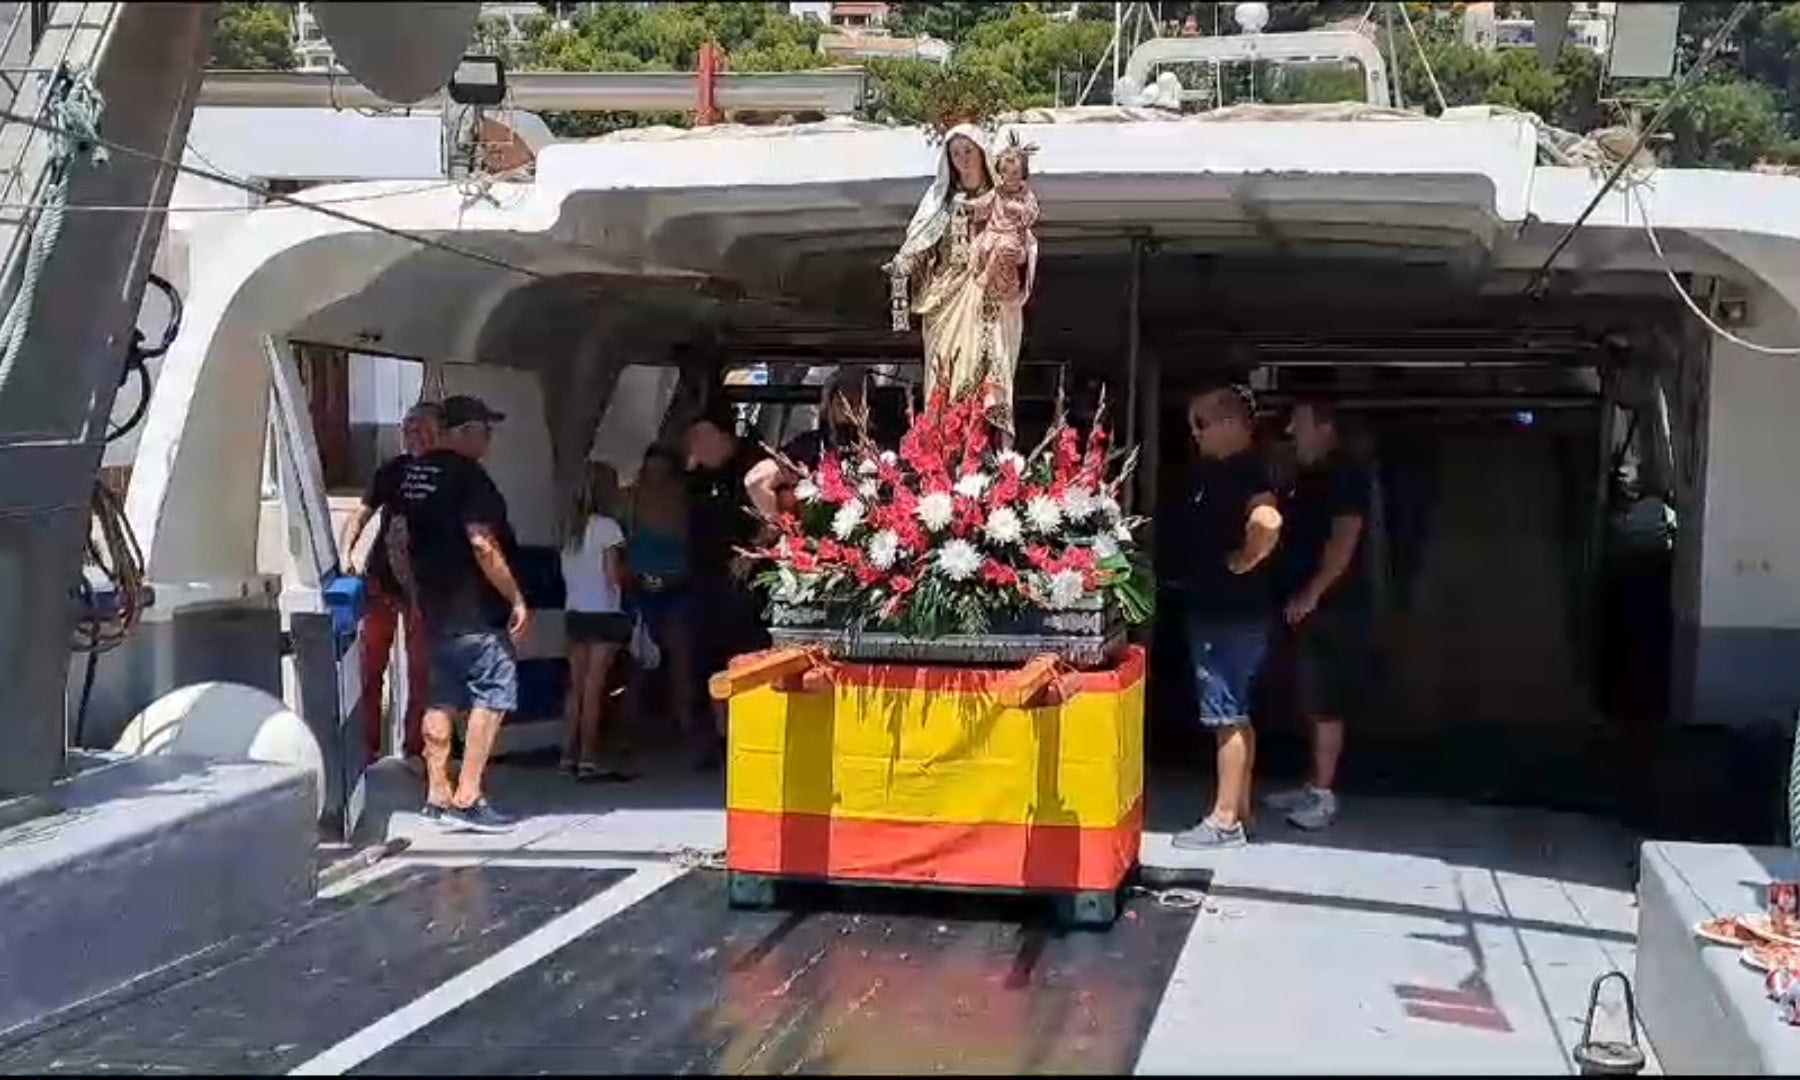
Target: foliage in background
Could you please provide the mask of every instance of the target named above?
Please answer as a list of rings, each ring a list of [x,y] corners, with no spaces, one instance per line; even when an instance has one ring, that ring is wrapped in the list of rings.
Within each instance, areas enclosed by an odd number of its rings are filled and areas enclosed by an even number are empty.
[[[995,110],[1110,100],[1111,64],[1088,84],[1105,53],[1112,29],[1112,4],[1078,3],[1074,21],[1051,17],[1067,4],[916,0],[895,4],[889,25],[896,35],[931,35],[954,45],[948,67],[920,59],[871,60],[871,117],[893,123],[921,123],[947,101],[979,97]],[[520,40],[508,40],[492,20],[484,22],[482,41],[520,70],[694,70],[702,43],[716,39],[727,53],[729,71],[792,71],[825,65],[816,48],[824,28],[770,3],[606,3],[587,5],[544,3],[544,17],[526,20]],[[1407,3],[1423,42],[1418,50],[1396,18],[1398,84],[1408,107],[1438,110],[1421,51],[1450,106],[1493,103],[1527,110],[1576,132],[1649,118],[1672,86],[1670,80],[1605,85],[1605,97],[1623,100],[1623,110],[1603,106],[1601,61],[1581,48],[1564,48],[1553,71],[1541,70],[1531,49],[1482,51],[1461,43],[1461,3]],[[1800,161],[1800,4],[1757,2],[1701,83],[1670,115],[1663,155],[1672,165],[1740,168],[1760,160]],[[291,70],[290,3],[223,3],[211,66],[260,70]],[[1244,100],[1295,102],[1361,99],[1361,74],[1344,68],[1285,68],[1260,65],[1232,73],[1218,90],[1227,104]],[[1365,0],[1271,3],[1271,32],[1353,24],[1369,8]],[[1688,0],[1682,8],[1678,65],[1685,70],[1731,13],[1731,0]],[[631,126],[687,123],[685,115],[569,114],[546,117],[557,134],[581,138]],[[1193,2],[1160,4],[1165,22],[1175,27],[1191,16],[1200,34],[1236,32],[1229,4]],[[1377,16],[1372,30],[1385,49],[1384,22]],[[1199,73],[1182,72],[1185,86],[1202,86]],[[1522,14],[1523,5],[1502,3],[1503,14]]]
[[[292,5],[287,3],[227,2],[219,5],[220,11],[208,64],[209,68],[231,70],[284,71],[293,69],[296,63],[292,43]]]

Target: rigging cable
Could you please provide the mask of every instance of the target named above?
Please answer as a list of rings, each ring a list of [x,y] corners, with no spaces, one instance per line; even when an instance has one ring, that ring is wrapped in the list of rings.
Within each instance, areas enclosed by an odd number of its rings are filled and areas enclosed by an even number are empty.
[[[340,210],[321,202],[312,202],[269,189],[250,181],[169,158],[157,153],[136,148],[95,135],[90,140],[100,147],[124,156],[174,169],[185,174],[218,183],[272,202],[309,210],[345,223],[535,280],[549,280],[555,276],[518,265],[474,249],[464,248],[432,237],[391,226]],[[16,122],[53,135],[68,136],[69,130],[43,120],[33,118],[0,108],[0,121]]]
[[[1633,164],[1688,90],[1692,88],[1753,6],[1750,0],[1740,0],[1726,21],[1707,43],[1696,62],[1685,71],[1675,87],[1650,120],[1637,135],[1634,146],[1618,162],[1583,210],[1564,232],[1524,289],[1524,295],[1540,298],[1555,262],[1608,194]]]

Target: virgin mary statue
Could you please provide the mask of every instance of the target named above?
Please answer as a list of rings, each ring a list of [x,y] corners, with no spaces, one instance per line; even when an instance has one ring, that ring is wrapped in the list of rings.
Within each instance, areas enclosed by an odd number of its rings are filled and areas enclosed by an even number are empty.
[[[911,315],[921,318],[927,399],[945,388],[953,399],[979,393],[989,422],[1009,441],[1013,434],[1013,390],[1023,331],[1023,309],[1029,290],[990,288],[982,276],[980,237],[994,214],[997,177],[981,128],[962,123],[947,131],[934,182],[919,203],[900,249],[886,268],[890,280],[894,329],[909,329]]]

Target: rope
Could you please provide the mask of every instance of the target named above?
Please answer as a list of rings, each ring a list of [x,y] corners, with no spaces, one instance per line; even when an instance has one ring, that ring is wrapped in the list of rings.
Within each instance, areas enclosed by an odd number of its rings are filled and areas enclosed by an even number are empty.
[[[8,383],[28,333],[36,294],[44,271],[60,239],[75,163],[81,162],[93,167],[105,164],[109,155],[99,141],[98,126],[104,103],[88,72],[67,74],[62,94],[48,108],[57,145],[50,162],[47,199],[33,226],[19,282],[0,327],[0,388]]]
[[[1657,234],[1651,222],[1648,209],[1642,195],[1641,186],[1627,186],[1626,193],[1637,207],[1649,243],[1675,293],[1694,316],[1714,334],[1742,348],[1759,354],[1773,356],[1800,356],[1800,348],[1767,346],[1751,342],[1723,328],[1703,310],[1691,296],[1676,274],[1664,252]]]
[[[1575,220],[1560,237],[1522,292],[1526,297],[1538,297],[1559,257],[1611,190],[1639,160],[1639,156],[1690,88],[1694,85],[1752,7],[1748,0],[1741,0],[1735,7],[1724,25],[1715,33],[1693,65],[1688,69],[1648,123],[1640,130],[1630,151],[1620,156],[1616,165]]]
[[[1438,104],[1441,114],[1448,111],[1448,105],[1405,3],[1398,3],[1393,4],[1399,11]],[[1401,73],[1397,70],[1392,73],[1392,78],[1398,81]]]
[[[1797,730],[1791,744],[1788,792],[1789,838],[1790,846],[1800,850],[1800,730]]]

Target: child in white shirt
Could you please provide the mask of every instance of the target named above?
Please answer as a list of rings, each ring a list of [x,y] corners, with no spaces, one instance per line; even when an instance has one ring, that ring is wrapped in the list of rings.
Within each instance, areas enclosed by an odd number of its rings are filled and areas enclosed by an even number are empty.
[[[632,625],[621,604],[621,583],[624,579],[623,532],[617,521],[608,513],[618,497],[617,473],[607,464],[591,462],[573,513],[565,523],[560,557],[566,589],[565,618],[569,682],[565,706],[566,729],[562,766],[581,780],[630,778],[621,770],[601,765],[601,723],[609,675],[618,652],[630,641]]]

